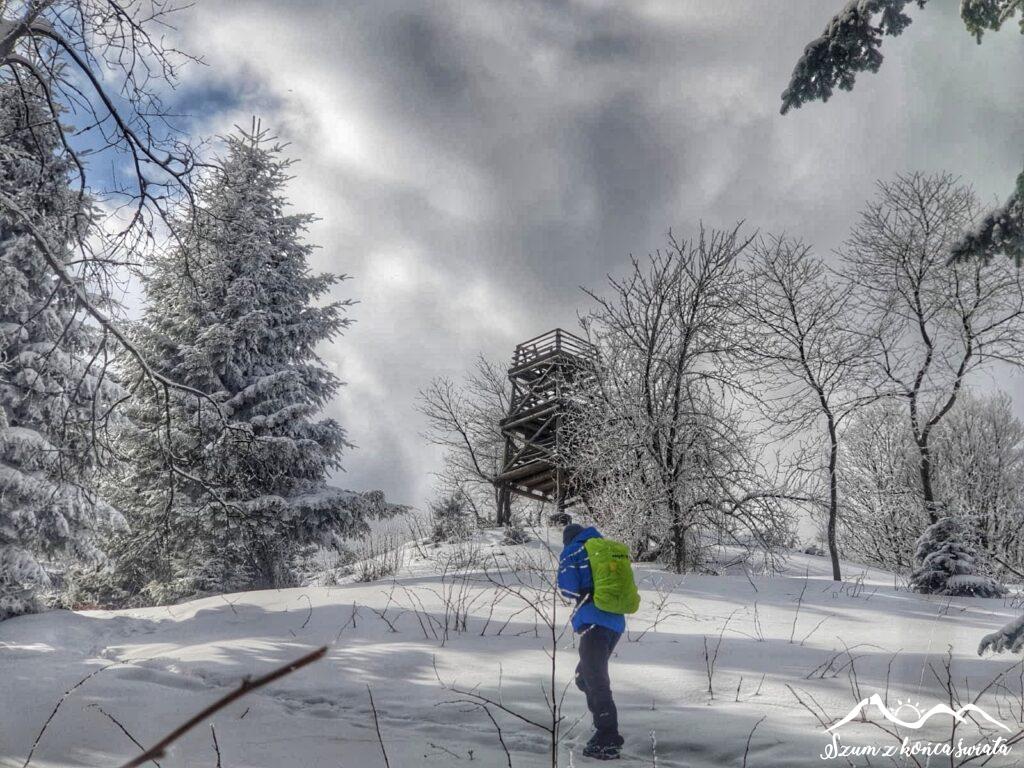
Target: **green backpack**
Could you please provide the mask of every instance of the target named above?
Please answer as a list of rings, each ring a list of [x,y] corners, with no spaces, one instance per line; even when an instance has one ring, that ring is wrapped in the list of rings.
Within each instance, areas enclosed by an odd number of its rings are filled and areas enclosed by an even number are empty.
[[[628,547],[623,543],[603,538],[592,538],[585,541],[584,545],[589,561],[594,585],[593,602],[600,609],[611,613],[624,614],[633,614],[639,609],[640,597],[634,579],[631,567]]]

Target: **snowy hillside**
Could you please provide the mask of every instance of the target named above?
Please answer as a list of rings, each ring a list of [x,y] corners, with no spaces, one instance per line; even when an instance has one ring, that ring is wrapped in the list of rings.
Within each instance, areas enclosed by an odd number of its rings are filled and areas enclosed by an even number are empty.
[[[551,634],[524,600],[542,596],[541,610],[550,610],[551,598],[529,588],[549,562],[545,545],[505,546],[491,533],[466,544],[409,552],[399,577],[368,583],[236,594],[145,610],[58,612],[22,617],[0,623],[0,766],[22,766],[58,701],[62,702],[32,751],[31,766],[112,766],[140,753],[131,738],[146,746],[250,676],[261,674],[322,644],[331,645],[327,658],[244,697],[181,739],[159,763],[164,766],[256,766],[365,767],[551,765],[548,705]],[[1019,614],[1009,600],[929,598],[895,587],[892,575],[871,570],[842,586],[829,580],[827,560],[793,554],[781,575],[674,576],[654,567],[638,567],[644,602],[612,659],[611,674],[627,744],[622,765],[771,767],[810,765],[925,765],[925,757],[821,759],[832,737],[824,731],[874,694],[906,722],[940,703],[975,703],[998,723],[977,717],[957,725],[954,737],[971,744],[1016,734],[1024,717],[1020,667],[1015,656],[977,658],[978,640]],[[898,739],[948,741],[953,717],[938,714],[918,731],[892,724],[872,705],[862,713],[875,722],[842,725],[841,744],[899,745]],[[571,686],[565,693],[559,765],[585,764],[578,751],[590,734],[583,697]],[[574,639],[567,633],[558,642],[555,672],[557,694],[570,682],[575,662]],[[941,687],[948,681],[944,660],[951,645],[954,699]],[[969,764],[1016,765],[1014,752]],[[369,691],[376,707],[384,756],[374,723]],[[569,610],[559,604],[557,625],[564,623]]]

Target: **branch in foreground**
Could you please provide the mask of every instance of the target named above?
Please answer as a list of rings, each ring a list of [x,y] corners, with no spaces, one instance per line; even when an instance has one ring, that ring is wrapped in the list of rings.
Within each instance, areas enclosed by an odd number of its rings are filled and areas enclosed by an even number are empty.
[[[145,752],[121,766],[121,768],[136,768],[151,760],[164,756],[167,747],[197,725],[238,699],[255,690],[296,671],[324,657],[328,649],[327,645],[322,647],[263,676],[252,680],[246,680],[236,689],[207,707],[184,723],[173,730]]]

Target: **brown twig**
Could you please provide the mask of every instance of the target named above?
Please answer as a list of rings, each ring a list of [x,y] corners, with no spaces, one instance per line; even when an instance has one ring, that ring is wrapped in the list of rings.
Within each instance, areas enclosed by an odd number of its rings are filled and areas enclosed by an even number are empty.
[[[367,684],[367,688],[377,736],[386,768],[390,768],[389,760],[386,751],[380,728],[378,716],[372,694],[372,688]]]
[[[255,680],[246,680],[236,689],[218,700],[170,732],[148,750],[124,764],[120,768],[136,768],[153,759],[163,756],[167,747],[197,725],[206,720],[215,713],[251,692],[298,670],[324,657],[328,650],[327,646],[323,646]]]
[[[304,594],[297,599],[306,598],[308,605],[308,612],[306,616],[304,621],[300,627],[300,629],[305,629],[308,625],[312,617],[313,613],[313,608],[311,600],[308,595]]]
[[[210,727],[211,731],[211,734],[216,755],[216,768],[222,768],[221,753],[216,735],[214,724],[211,723]]]
[[[109,719],[113,723],[140,749],[145,749],[143,745],[136,739],[120,721],[97,704],[94,703],[87,706],[90,708],[94,708]],[[159,768],[161,764],[155,760],[151,761]]]
[[[480,705],[480,707],[487,715],[496,729],[498,739],[505,753],[507,762],[508,768],[512,768],[512,762],[509,750],[504,740],[502,731],[497,721],[494,717],[487,705]]]
[[[748,756],[753,735],[758,727],[766,718],[766,716],[762,716],[752,728],[748,735],[742,762],[742,768],[747,768],[747,764]]]

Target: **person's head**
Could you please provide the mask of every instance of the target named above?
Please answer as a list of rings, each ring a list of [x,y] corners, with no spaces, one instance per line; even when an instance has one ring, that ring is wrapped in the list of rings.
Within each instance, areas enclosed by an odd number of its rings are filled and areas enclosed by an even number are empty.
[[[561,511],[553,514],[549,517],[549,523],[554,526],[559,526],[564,527],[568,525],[573,521],[571,517],[568,513]]]
[[[563,530],[562,534],[563,540],[563,546],[567,546],[579,533],[583,531],[583,527],[581,525],[574,523],[569,523]]]

